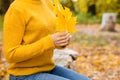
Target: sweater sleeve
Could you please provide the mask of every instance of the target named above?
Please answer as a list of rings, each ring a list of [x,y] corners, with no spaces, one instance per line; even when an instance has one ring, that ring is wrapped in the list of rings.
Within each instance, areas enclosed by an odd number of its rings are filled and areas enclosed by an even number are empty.
[[[25,19],[21,12],[21,11],[18,10],[13,8],[10,8],[6,14],[4,20],[4,36],[3,34],[4,38],[4,55],[6,59],[9,63],[15,63],[24,61],[30,59],[34,57],[39,56],[43,54],[44,54],[44,52],[50,49],[54,49],[55,47],[50,35],[48,35],[45,37],[44,37],[37,41],[31,44],[23,45],[21,44],[23,36],[24,36],[25,28],[25,22],[24,18]]]

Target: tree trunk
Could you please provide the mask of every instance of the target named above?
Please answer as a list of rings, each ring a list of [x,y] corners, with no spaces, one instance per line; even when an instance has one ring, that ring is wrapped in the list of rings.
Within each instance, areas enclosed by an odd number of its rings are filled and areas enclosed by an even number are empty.
[[[102,22],[101,27],[100,29],[104,31],[115,31],[116,18],[116,14],[114,13],[104,13],[102,18]]]
[[[93,14],[91,15],[96,15],[96,5],[94,4],[89,6],[88,7],[88,13]]]

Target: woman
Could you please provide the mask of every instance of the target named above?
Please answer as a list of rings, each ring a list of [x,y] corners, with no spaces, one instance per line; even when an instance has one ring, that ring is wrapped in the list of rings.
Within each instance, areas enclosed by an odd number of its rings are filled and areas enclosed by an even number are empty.
[[[53,50],[56,48],[62,48],[63,46],[67,46],[70,42],[70,34],[63,32],[55,33],[55,15],[52,8],[52,4],[50,0],[15,0],[11,5],[8,10],[5,16],[4,25],[4,48],[5,56],[6,60],[10,63],[10,65],[8,69],[8,73],[10,74],[10,80],[91,80],[86,77],[68,69],[60,67],[61,66],[56,66],[53,60],[52,61],[53,54]]]

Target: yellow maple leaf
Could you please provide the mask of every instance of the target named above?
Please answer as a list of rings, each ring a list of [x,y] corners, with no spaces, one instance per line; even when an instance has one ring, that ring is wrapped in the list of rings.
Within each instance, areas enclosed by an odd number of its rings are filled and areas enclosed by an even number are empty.
[[[65,7],[64,9],[63,7],[60,3],[59,0],[54,0],[55,6],[54,5],[55,12],[57,16],[56,21],[56,27],[57,31],[62,31],[60,32],[64,31],[71,32],[75,32],[76,31],[75,27],[76,21],[76,17],[72,17],[72,13],[69,8]]]

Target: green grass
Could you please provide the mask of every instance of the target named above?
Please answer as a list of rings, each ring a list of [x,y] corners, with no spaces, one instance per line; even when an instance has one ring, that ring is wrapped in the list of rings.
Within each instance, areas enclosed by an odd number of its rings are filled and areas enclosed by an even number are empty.
[[[102,19],[102,17],[98,17],[90,14],[86,14],[80,13],[78,14],[76,14],[78,23],[83,24],[92,24],[101,23]],[[120,17],[117,17],[117,19],[116,23],[119,24],[120,24]]]
[[[0,30],[4,29],[3,28],[3,16],[0,16]]]
[[[101,18],[99,18],[96,16],[90,15],[92,14],[84,14],[80,13],[76,15],[77,17],[77,19],[78,23],[83,24],[90,24],[101,23]]]

